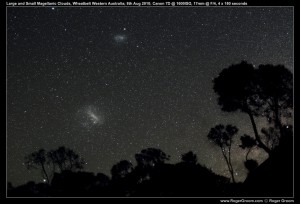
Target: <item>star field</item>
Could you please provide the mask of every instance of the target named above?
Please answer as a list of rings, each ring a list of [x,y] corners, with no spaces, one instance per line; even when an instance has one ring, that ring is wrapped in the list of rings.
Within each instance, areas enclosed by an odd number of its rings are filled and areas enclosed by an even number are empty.
[[[181,154],[191,150],[197,154],[199,162],[215,172],[230,177],[219,148],[208,141],[207,136],[209,129],[220,123],[236,125],[239,129],[238,136],[245,134],[253,134],[249,118],[244,113],[223,113],[217,103],[217,97],[213,90],[212,79],[230,65],[245,60],[255,65],[264,64],[283,64],[293,72],[293,7],[221,7],[217,8],[197,7],[164,7],[160,8],[148,7],[139,8],[99,7],[8,7],[7,13],[7,178],[14,185],[22,184],[30,180],[42,181],[39,171],[27,171],[24,165],[24,156],[40,148],[48,150],[64,145],[79,153],[87,162],[84,170],[109,174],[111,166],[124,158],[135,163],[134,154],[147,147],[156,147],[171,155],[170,163],[179,162]],[[232,152],[233,166],[238,181],[243,181],[247,174],[243,163],[246,152],[239,147],[240,141],[236,136]],[[254,150],[250,156],[261,162],[267,157],[261,150]],[[266,120],[258,121],[258,127],[266,126]]]

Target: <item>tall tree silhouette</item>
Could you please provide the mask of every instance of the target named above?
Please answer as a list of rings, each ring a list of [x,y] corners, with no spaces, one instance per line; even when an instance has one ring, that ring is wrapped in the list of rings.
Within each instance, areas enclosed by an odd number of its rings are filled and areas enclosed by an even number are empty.
[[[232,139],[234,135],[238,132],[238,128],[234,126],[230,125],[225,126],[220,124],[211,129],[208,135],[208,138],[221,148],[221,151],[224,158],[228,167],[228,169],[231,175],[232,180],[235,184],[234,172],[231,161],[231,153]]]
[[[257,81],[255,76],[256,74],[253,65],[249,64],[245,61],[243,61],[239,64],[233,65],[227,68],[222,70],[218,77],[213,80],[214,84],[214,90],[218,95],[218,103],[223,111],[230,112],[239,110],[249,115],[255,137],[259,147],[263,148],[269,154],[271,150],[262,142],[261,137],[258,133],[257,126],[254,117],[261,115],[261,110],[260,108],[266,103],[262,100],[258,100],[257,94],[258,92],[258,86]]]
[[[49,183],[49,178],[48,174],[46,170],[46,153],[44,149],[40,149],[40,150],[34,152],[26,156],[25,157],[25,164],[28,170],[29,169],[36,169],[41,168],[42,175],[45,180],[46,178],[47,183]]]
[[[257,72],[257,78],[259,79],[258,83],[259,87],[259,96],[261,100],[265,101],[266,105],[264,112],[269,119],[269,121],[274,123],[276,129],[279,129],[281,136],[284,136],[284,131],[282,121],[282,117],[291,117],[291,112],[293,108],[293,75],[285,66],[281,65],[275,65],[268,64],[266,65],[259,65]]]
[[[221,107],[223,111],[231,112],[239,110],[249,115],[253,129],[255,138],[257,142],[257,146],[265,150],[269,155],[272,149],[266,144],[266,140],[269,141],[265,133],[263,138],[258,132],[254,117],[266,117],[270,123],[274,123],[274,127],[280,131],[280,137],[284,135],[285,131],[282,124],[282,117],[291,117],[291,113],[293,108],[293,84],[292,80],[293,76],[291,72],[282,65],[259,65],[258,69],[255,69],[253,65],[249,64],[245,61],[243,61],[239,64],[233,65],[225,69],[213,80],[214,84],[214,90],[218,95],[218,103]]]

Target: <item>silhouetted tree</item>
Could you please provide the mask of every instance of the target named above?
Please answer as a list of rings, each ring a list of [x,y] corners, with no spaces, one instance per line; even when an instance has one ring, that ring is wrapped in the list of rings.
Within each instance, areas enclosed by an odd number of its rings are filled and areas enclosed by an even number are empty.
[[[259,88],[259,95],[258,93],[260,99],[266,102],[266,106],[264,110],[264,114],[268,117],[270,122],[274,122],[275,128],[280,130],[280,136],[284,136],[284,132],[282,122],[282,117],[291,117],[291,111],[293,108],[293,75],[285,66],[281,65],[275,65],[277,66],[269,64],[265,65],[259,65],[257,72]]]
[[[40,150],[34,152],[30,154],[25,157],[25,164],[28,170],[29,169],[36,169],[41,168],[42,175],[45,180],[46,178],[47,183],[51,182],[49,180],[48,173],[47,173],[45,165],[46,165],[46,154],[44,149],[40,149]]]
[[[54,150],[51,150],[47,152],[47,164],[52,167],[50,167],[52,170],[50,174],[51,179],[51,181],[53,177],[55,172],[56,172],[57,166],[56,160],[57,162],[58,160],[57,156]]]
[[[47,180],[45,181],[49,184],[53,177],[56,170],[57,168],[61,172],[65,170],[76,171],[74,170],[79,170],[83,169],[85,163],[83,159],[78,156],[80,155],[76,154],[73,150],[64,147],[60,147],[56,150],[52,150],[48,152],[47,152],[43,149],[41,149],[30,154],[26,156],[25,157],[25,164],[28,170],[29,169],[39,169],[40,167],[42,174],[43,178]],[[52,173],[50,169],[49,171],[49,166],[51,170],[52,168]]]
[[[161,150],[156,148],[148,148],[147,149],[143,149],[140,153],[136,154],[135,153],[136,162],[137,160],[137,165],[133,172],[136,178],[138,184],[145,180],[149,180],[154,168],[165,163],[165,161],[169,160],[170,156],[165,153]]]
[[[63,146],[62,146],[58,148],[59,149],[49,151],[47,155],[48,159],[48,163],[51,163],[53,167],[54,172],[56,168],[56,165],[60,171],[61,172],[65,170],[75,171],[76,170],[80,170],[84,168],[84,163],[85,165],[84,159],[80,158],[78,154],[77,154],[72,150]]]
[[[138,165],[141,166],[147,167],[150,166],[154,166],[158,164],[161,164],[168,160],[169,160],[170,156],[163,152],[162,150],[154,148],[153,148],[142,149],[141,153],[136,154],[135,157]]]
[[[235,183],[234,175],[234,171],[231,162],[231,153],[232,139],[233,137],[238,131],[237,127],[230,125],[225,126],[220,124],[211,129],[208,135],[208,138],[221,148],[221,151],[224,158],[226,162],[233,181]]]
[[[113,165],[112,170],[111,168],[112,179],[116,179],[123,178],[127,175],[133,170],[133,166],[132,163],[126,160],[123,160],[117,163],[118,164]]]
[[[246,134],[244,134],[240,139],[242,143],[243,144],[239,145],[242,149],[248,149],[247,153],[246,154],[246,159],[244,163],[245,167],[249,170],[249,172],[255,169],[258,165],[257,161],[253,160],[254,159],[249,159],[248,157],[253,147],[255,147],[257,144],[255,139]]]
[[[242,149],[248,149],[248,151],[246,155],[246,160],[248,160],[248,156],[251,151],[251,150],[255,145],[256,147],[256,140],[248,135],[246,134],[244,134],[240,139],[242,143],[240,146]]]
[[[197,164],[197,155],[195,154],[191,151],[188,152],[184,154],[183,154],[181,158],[182,162],[193,164]]]
[[[263,100],[259,100],[257,95],[258,91],[258,82],[256,79],[256,73],[254,68],[252,64],[248,64],[246,61],[242,61],[240,64],[232,65],[228,68],[222,70],[218,77],[213,80],[214,84],[214,90],[218,95],[218,103],[223,111],[230,112],[240,110],[240,111],[248,114],[254,131],[255,138],[258,142],[258,146],[265,150],[268,154],[271,151],[262,141],[260,136],[257,130],[257,126],[254,119],[254,116],[258,116],[262,114],[260,107],[263,107],[265,103]]]
[[[223,111],[231,112],[239,110],[248,114],[254,131],[254,135],[257,142],[257,146],[265,150],[269,155],[272,150],[266,142],[271,140],[267,138],[263,142],[262,135],[258,135],[258,132],[254,117],[266,117],[270,123],[274,123],[274,127],[280,131],[280,136],[284,136],[284,131],[282,123],[282,117],[291,117],[291,113],[293,108],[293,82],[292,80],[293,76],[291,72],[282,65],[259,65],[258,69],[255,69],[253,65],[249,64],[245,61],[243,61],[239,64],[233,65],[223,70],[218,77],[213,80],[214,84],[214,90],[218,95],[218,103],[221,107]]]

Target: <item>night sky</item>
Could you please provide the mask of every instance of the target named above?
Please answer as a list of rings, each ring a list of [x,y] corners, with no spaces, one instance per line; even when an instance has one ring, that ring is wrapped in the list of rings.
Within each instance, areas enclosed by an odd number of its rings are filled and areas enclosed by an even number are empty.
[[[7,7],[7,179],[14,185],[20,185],[31,180],[42,182],[40,171],[34,170],[28,171],[24,165],[24,156],[42,148],[49,150],[63,145],[72,149],[86,160],[85,170],[96,173],[100,172],[110,175],[111,166],[124,158],[135,163],[134,154],[140,152],[143,148],[154,147],[162,150],[171,156],[170,164],[180,161],[181,155],[191,150],[197,154],[199,162],[219,174],[229,177],[227,166],[218,147],[209,142],[207,136],[209,129],[220,123],[236,125],[239,129],[238,135],[234,141],[232,158],[237,181],[243,181],[247,173],[243,163],[246,151],[237,146],[241,144],[239,137],[245,133],[254,135],[248,115],[236,112],[232,113],[223,113],[217,103],[217,95],[214,93],[212,79],[218,76],[222,69],[245,60],[257,66],[261,64],[283,64],[293,72],[293,7],[221,7],[217,8],[199,7],[142,7]],[[254,150],[249,156],[262,162],[267,156],[260,150]],[[260,119],[258,126],[263,127],[267,122]]]

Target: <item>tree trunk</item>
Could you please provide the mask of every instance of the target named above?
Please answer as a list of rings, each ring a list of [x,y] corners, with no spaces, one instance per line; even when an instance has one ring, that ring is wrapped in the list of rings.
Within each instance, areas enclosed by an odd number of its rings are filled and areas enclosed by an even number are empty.
[[[246,162],[248,159],[248,155],[249,155],[252,148],[253,147],[249,148],[249,149],[246,155]]]
[[[232,166],[227,157],[225,153],[224,154],[225,149],[224,152],[221,146],[221,149],[223,156],[225,159],[226,163],[228,167],[229,172],[230,172],[233,183],[235,183],[235,180],[233,171]]]
[[[231,171],[230,171],[232,178],[234,184],[235,182],[234,173],[233,168],[231,162],[231,148],[232,140],[230,140],[230,143],[228,153],[228,158]]]
[[[253,114],[249,111],[247,112],[250,118],[251,122],[254,132],[256,141],[258,142],[258,146],[265,150],[270,156],[271,151],[261,140],[259,135],[258,134],[258,133],[255,121],[254,120]]]
[[[45,176],[48,184],[49,184],[50,180],[49,182],[49,178],[48,175],[46,171],[43,163],[41,163],[42,169]]]
[[[233,183],[236,183],[234,175],[233,169],[230,163],[231,170],[230,171]]]
[[[281,138],[284,137],[284,133],[282,124],[280,118],[279,113],[279,109],[278,98],[275,97],[273,101],[274,103],[274,110],[275,124],[275,128],[279,128]]]

